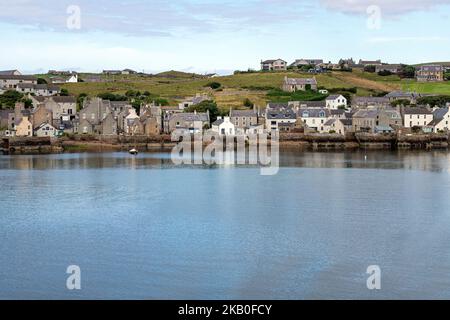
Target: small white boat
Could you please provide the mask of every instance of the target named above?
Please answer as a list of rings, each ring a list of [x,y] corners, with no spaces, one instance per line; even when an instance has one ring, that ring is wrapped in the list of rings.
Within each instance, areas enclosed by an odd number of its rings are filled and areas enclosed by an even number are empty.
[[[134,148],[130,150],[129,149],[129,153],[133,155],[137,155],[138,154],[138,150]]]

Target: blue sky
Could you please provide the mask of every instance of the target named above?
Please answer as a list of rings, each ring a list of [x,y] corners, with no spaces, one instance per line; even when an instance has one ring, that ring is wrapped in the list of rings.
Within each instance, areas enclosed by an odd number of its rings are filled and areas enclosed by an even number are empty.
[[[2,46],[0,53],[0,69],[17,68],[26,72],[45,72],[49,69],[68,69],[80,71],[100,71],[104,69],[117,69],[130,68],[141,71],[155,72],[173,69],[185,71],[227,73],[237,69],[258,68],[261,59],[282,58],[290,62],[297,58],[321,58],[327,61],[336,61],[342,58],[382,59],[387,62],[414,63],[436,61],[450,61],[450,0],[240,0],[146,0],[99,0],[95,1],[81,0],[0,0],[0,39]],[[79,22],[79,28],[67,28],[67,20]],[[67,9],[74,5],[80,10],[79,21],[73,11]]]

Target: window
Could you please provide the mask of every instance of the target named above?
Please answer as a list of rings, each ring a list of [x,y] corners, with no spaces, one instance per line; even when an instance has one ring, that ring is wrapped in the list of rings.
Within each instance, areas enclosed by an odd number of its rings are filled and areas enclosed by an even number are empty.
[[[96,114],[92,113],[91,118],[93,121],[95,119],[95,115]]]

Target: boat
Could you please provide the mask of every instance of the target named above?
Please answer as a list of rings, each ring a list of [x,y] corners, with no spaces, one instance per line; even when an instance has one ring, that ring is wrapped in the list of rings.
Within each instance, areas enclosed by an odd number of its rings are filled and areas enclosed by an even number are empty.
[[[138,154],[138,150],[134,148],[130,150],[129,149],[129,153],[133,155],[137,155]]]

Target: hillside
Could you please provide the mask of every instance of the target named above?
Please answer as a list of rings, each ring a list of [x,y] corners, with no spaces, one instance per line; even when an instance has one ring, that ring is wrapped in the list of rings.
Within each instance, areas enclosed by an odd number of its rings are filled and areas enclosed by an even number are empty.
[[[83,92],[91,96],[106,92],[123,94],[128,90],[148,91],[153,95],[168,99],[170,103],[174,104],[185,97],[194,95],[201,92],[207,93],[213,97],[221,108],[240,107],[247,98],[257,105],[264,105],[268,102],[267,92],[272,88],[279,88],[285,76],[292,77],[311,77],[311,74],[287,72],[272,73],[245,73],[213,78],[205,78],[201,76],[173,71],[151,76],[130,75],[126,76],[104,77],[105,82],[81,83],[62,85],[72,94],[78,95]],[[336,72],[316,75],[319,86],[327,89],[346,88],[357,88],[356,95],[360,96],[377,94],[397,90],[407,90],[422,93],[450,94],[450,82],[436,83],[418,83],[413,80],[402,80],[396,75],[384,77],[358,70],[351,72]],[[212,82],[217,82],[221,84],[221,89],[213,90],[206,85]]]

